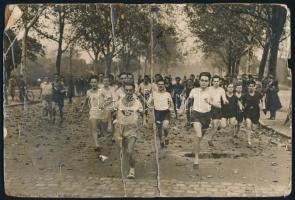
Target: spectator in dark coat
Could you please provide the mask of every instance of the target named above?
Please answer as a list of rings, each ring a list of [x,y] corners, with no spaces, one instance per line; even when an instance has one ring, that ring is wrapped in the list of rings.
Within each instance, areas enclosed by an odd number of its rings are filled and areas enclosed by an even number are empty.
[[[268,85],[266,91],[266,96],[265,100],[266,110],[269,111],[270,111],[270,120],[275,120],[276,116],[276,111],[278,110],[282,107],[278,94],[279,89],[278,85],[278,81],[274,79],[274,76],[270,75]]]

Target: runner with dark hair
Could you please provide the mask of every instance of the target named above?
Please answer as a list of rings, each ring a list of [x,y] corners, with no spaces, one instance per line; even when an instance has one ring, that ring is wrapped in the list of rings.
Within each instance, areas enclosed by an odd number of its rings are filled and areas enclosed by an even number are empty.
[[[55,123],[56,112],[57,108],[59,110],[60,118],[60,124],[61,126],[64,120],[63,114],[64,100],[65,92],[66,94],[65,88],[63,84],[60,79],[60,77],[58,74],[54,74],[54,80],[52,84],[53,89],[52,96],[52,109],[53,123]]]
[[[194,84],[192,80],[190,79],[188,79],[186,83],[187,83],[186,86],[183,91],[181,95],[182,96],[184,97],[185,101],[185,109],[187,122],[185,126],[189,127],[190,125],[191,127],[191,106],[188,101],[189,99],[189,95],[191,91],[194,87]]]
[[[242,102],[244,106],[244,116],[246,120],[246,123],[248,143],[249,147],[252,143],[251,142],[251,135],[252,131],[255,131],[257,124],[258,126],[260,115],[260,110],[259,105],[262,98],[262,95],[256,91],[255,86],[255,80],[254,82],[253,80],[248,82],[248,92],[243,96],[242,101]]]
[[[243,105],[240,105],[238,110],[237,113],[237,117],[236,115],[237,121],[237,134],[239,134],[240,129],[241,125],[244,120],[243,107]],[[242,89],[242,82],[237,82],[235,93],[235,96],[238,98],[239,102],[242,102],[242,96],[243,98]]]
[[[171,109],[172,111],[174,107],[173,105],[173,101],[171,97],[170,93],[166,92],[165,89],[165,85],[164,80],[161,79],[157,81],[158,87],[158,91],[153,91],[148,101],[148,104],[154,106],[155,121],[158,135],[159,135],[161,148],[163,148],[167,145],[169,144],[168,136],[169,132],[169,126],[171,115]]]
[[[234,138],[236,138],[237,137],[236,132],[237,119],[236,119],[239,108],[241,108],[241,106],[239,103],[238,97],[234,94],[234,87],[233,83],[229,83],[226,88],[226,97],[228,101],[228,104],[223,104],[222,102],[222,114],[221,123],[224,129],[227,123],[230,128],[232,132],[232,137],[231,141],[234,142]]]
[[[177,112],[180,108],[181,104],[181,96],[180,96],[183,90],[184,90],[184,86],[181,84],[180,83],[181,78],[180,77],[176,77],[175,80],[176,82],[177,83],[172,86],[173,91],[172,89],[172,94],[174,106],[174,108],[176,119],[178,118],[177,113]]]
[[[221,103],[227,104],[228,102],[227,98],[226,100],[225,90],[219,85],[220,81],[220,77],[216,75],[212,77],[212,82],[213,86],[210,87],[210,90],[213,102],[212,105],[211,112],[212,122],[211,137],[208,141],[209,146],[213,146],[213,142],[212,141],[216,135],[217,131],[220,126],[220,122],[222,114],[221,111]]]
[[[138,137],[139,132],[138,127],[138,117],[143,111],[142,105],[138,99],[134,97],[135,88],[134,84],[128,83],[124,85],[125,93],[126,95],[122,98],[118,100],[115,107],[117,111],[117,122],[115,126],[115,137],[117,141],[120,145],[127,158],[130,169],[127,178],[135,178],[135,169],[134,148],[135,144]]]
[[[91,87],[92,88],[87,91],[85,99],[80,112],[82,113],[84,108],[86,104],[88,104],[90,108],[89,113],[89,123],[90,133],[92,134],[94,141],[95,145],[95,149],[94,150],[99,153],[101,152],[101,145],[98,144],[98,136],[102,136],[105,129],[105,127],[103,127],[105,124],[104,120],[104,116],[100,115],[102,114],[100,110],[103,108],[103,100],[104,102],[103,96],[101,92],[98,88],[98,77],[94,75],[90,77],[90,83]]]
[[[209,87],[211,76],[209,72],[204,72],[200,73],[200,88],[195,88],[191,90],[189,97],[189,102],[192,106],[191,121],[193,125],[196,135],[195,134],[194,145],[194,151],[195,155],[193,167],[196,169],[200,168],[199,167],[199,159],[200,147],[200,143],[209,126],[211,119],[211,105],[214,105],[214,102],[212,98],[212,94]]]

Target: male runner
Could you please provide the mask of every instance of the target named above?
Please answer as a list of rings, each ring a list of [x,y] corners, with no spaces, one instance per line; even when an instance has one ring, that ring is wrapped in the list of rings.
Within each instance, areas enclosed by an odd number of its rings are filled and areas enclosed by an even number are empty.
[[[193,167],[196,169],[200,168],[199,167],[199,159],[200,147],[200,143],[204,134],[206,133],[210,123],[211,119],[211,106],[215,106],[216,102],[214,100],[213,102],[213,97],[211,91],[209,87],[209,83],[211,78],[211,76],[209,72],[201,72],[199,78],[200,76],[200,87],[198,88],[193,88],[190,93],[189,98],[189,102],[192,106],[191,121],[193,124],[194,129],[196,134],[195,136],[194,147],[194,151],[195,155]]]
[[[164,80],[161,79],[157,81],[158,89],[158,91],[153,91],[153,92],[148,101],[149,106],[150,105],[154,105],[155,120],[157,132],[158,136],[159,134],[161,148],[163,148],[167,145],[169,144],[168,136],[169,132],[168,130],[169,128],[169,123],[171,115],[170,110],[173,110],[174,106],[173,105],[173,101],[171,97],[170,93],[166,92],[165,89],[165,85]],[[164,136],[162,132],[162,130],[164,132]]]
[[[187,122],[185,126],[189,127],[190,125],[191,127],[191,106],[188,101],[189,99],[189,95],[191,91],[194,87],[194,84],[192,80],[190,79],[188,79],[186,83],[186,86],[181,95],[182,96],[184,96],[185,100],[185,108],[187,120]]]
[[[104,101],[102,93],[102,91],[98,89],[98,77],[96,76],[91,76],[90,79],[90,83],[91,89],[89,89],[86,93],[86,97],[83,104],[80,112],[82,113],[85,105],[88,103],[89,107],[90,107],[89,116],[89,124],[90,132],[93,136],[94,141],[95,145],[95,149],[94,150],[99,153],[101,152],[101,147],[98,143],[98,135],[102,136],[104,132],[102,131],[106,130],[106,123],[104,113],[102,110]],[[97,128],[99,125],[99,133],[97,132]]]
[[[261,100],[263,96],[258,92],[256,91],[255,86],[255,80],[254,82],[253,80],[248,82],[248,91],[242,98],[242,102],[244,106],[244,116],[246,120],[247,135],[248,141],[248,145],[251,146],[251,133],[256,130],[256,127],[259,123],[260,114],[260,110],[259,105]]]
[[[146,75],[145,74],[144,79],[142,83],[140,83],[139,88],[139,92],[141,95],[141,99],[144,106],[144,126],[147,126],[147,119],[148,111],[148,107],[146,103],[146,100],[147,102],[149,98],[151,93],[152,93],[152,83],[151,85],[150,80],[148,76]]]
[[[234,138],[236,138],[237,137],[236,132],[237,119],[236,118],[238,111],[238,110],[242,108],[241,104],[238,99],[238,98],[234,93],[234,87],[233,83],[229,83],[226,88],[226,97],[228,101],[228,104],[223,104],[222,107],[222,113],[221,124],[223,125],[223,129],[226,125],[228,120],[228,125],[230,128],[232,132],[232,136],[231,141],[234,142]]]
[[[239,134],[240,128],[242,123],[244,119],[243,108],[244,110],[243,105],[240,105],[239,109],[238,109],[236,117],[237,119],[237,134]],[[242,102],[242,94],[243,96],[242,92],[243,90],[242,81],[238,81],[236,87],[235,96],[238,98],[239,102]]]
[[[115,100],[115,96],[114,91],[115,89],[111,86],[110,85],[110,79],[108,76],[104,76],[103,79],[103,85],[104,85],[101,89],[102,94],[104,99],[104,103],[103,106],[106,113],[107,111],[107,123],[108,121],[107,131],[110,132],[113,130],[112,115],[112,108],[114,104]]]
[[[48,116],[49,113],[50,121],[52,121],[52,98],[53,86],[51,82],[50,83],[48,77],[44,77],[44,81],[40,84],[40,98],[42,98],[42,107],[43,105],[42,112],[42,116]]]
[[[54,80],[52,84],[53,90],[52,96],[53,110],[53,124],[55,121],[56,112],[57,108],[59,110],[60,118],[60,125],[62,125],[64,119],[63,116],[64,99],[65,93],[66,93],[65,88],[62,82],[61,81],[60,77],[58,74],[54,74]]]
[[[125,93],[126,94],[123,98],[119,99],[115,106],[117,111],[117,122],[115,128],[115,137],[120,144],[124,151],[128,161],[130,168],[127,178],[135,178],[135,167],[134,150],[134,146],[136,141],[138,137],[138,115],[144,111],[140,102],[137,98],[134,98],[135,86],[128,83],[124,85]]]
[[[176,119],[178,118],[177,114],[177,110],[180,109],[181,103],[181,96],[180,96],[183,90],[184,90],[184,86],[181,84],[180,83],[181,78],[179,77],[177,77],[175,78],[176,84],[173,85],[172,88],[173,91],[172,92],[174,107],[175,115],[176,115]]]
[[[225,95],[225,90],[219,85],[220,77],[216,75],[212,77],[212,83],[213,85],[209,88],[212,96],[213,104],[212,102],[213,105],[211,109],[212,125],[211,134],[212,134],[210,139],[208,141],[209,146],[213,146],[213,142],[212,141],[214,138],[220,125],[221,115],[221,101],[225,104],[229,103],[228,102]]]

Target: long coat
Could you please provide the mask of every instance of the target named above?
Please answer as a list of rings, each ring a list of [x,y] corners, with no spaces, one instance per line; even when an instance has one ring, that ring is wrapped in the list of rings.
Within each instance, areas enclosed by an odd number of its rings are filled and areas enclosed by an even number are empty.
[[[268,85],[266,92],[266,96],[265,101],[266,109],[268,110],[272,110],[276,111],[280,109],[282,106],[279,98],[278,93],[279,90],[277,81],[274,82]]]

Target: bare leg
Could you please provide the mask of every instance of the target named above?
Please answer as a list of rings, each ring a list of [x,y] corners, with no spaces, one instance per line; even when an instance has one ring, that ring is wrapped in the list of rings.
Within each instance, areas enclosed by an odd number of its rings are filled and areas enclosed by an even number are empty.
[[[200,145],[200,144],[202,137],[202,127],[201,123],[197,122],[195,122],[194,124],[193,122],[194,131],[195,129],[195,134],[194,147],[193,147],[195,155],[194,162],[194,167],[197,168],[198,168],[199,162]]]
[[[211,139],[208,140],[208,142],[209,146],[213,146],[213,144],[212,139],[213,141],[216,135],[217,131],[217,130],[220,124],[220,120],[218,119],[213,119],[212,122],[211,135]]]
[[[248,144],[251,145],[251,138],[252,126],[252,122],[248,117],[246,120],[246,124],[247,134]]]
[[[98,137],[97,129],[97,125],[98,123],[97,119],[90,119],[89,122],[90,133],[92,134],[94,142],[96,148],[99,148],[98,140],[97,136]]]
[[[156,127],[157,133],[159,137],[161,147],[163,148],[164,146],[163,135],[162,130],[163,132],[162,128],[163,130],[162,125],[163,127],[162,123],[158,122],[160,123],[156,122]]]
[[[126,153],[127,159],[129,162],[129,164],[130,168],[134,168],[135,166],[134,151],[134,144],[135,146],[136,138],[134,137],[129,137],[128,140],[127,144],[127,148]]]
[[[164,137],[165,145],[168,145],[169,143],[168,137],[169,131],[168,132],[169,128],[169,121],[168,120],[164,120],[163,123]]]
[[[236,126],[237,122],[235,117],[231,118],[229,120],[229,125],[230,129],[232,132],[232,139],[236,137]]]

